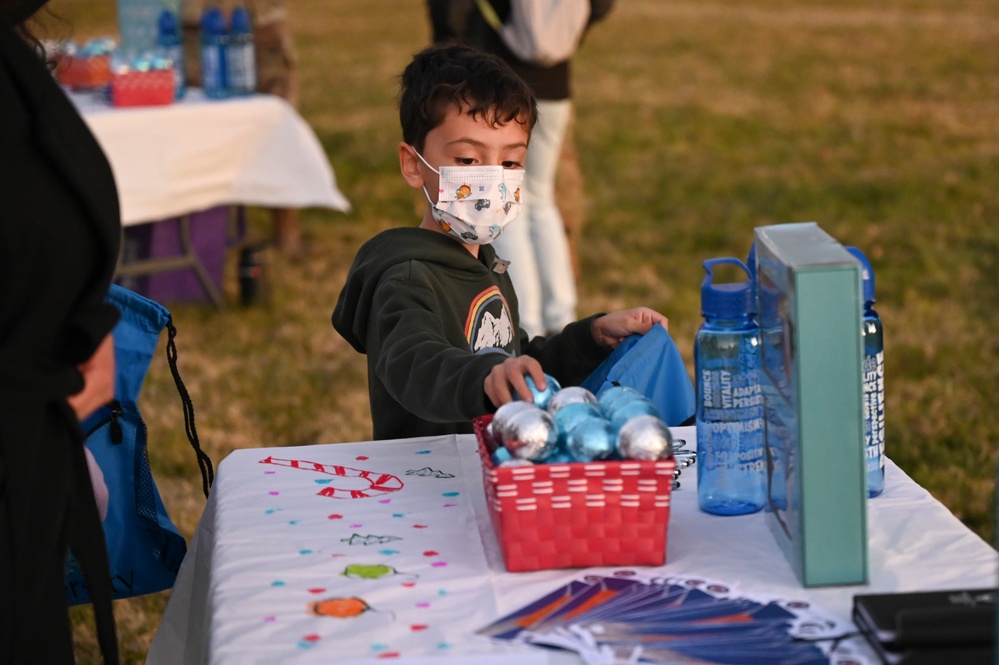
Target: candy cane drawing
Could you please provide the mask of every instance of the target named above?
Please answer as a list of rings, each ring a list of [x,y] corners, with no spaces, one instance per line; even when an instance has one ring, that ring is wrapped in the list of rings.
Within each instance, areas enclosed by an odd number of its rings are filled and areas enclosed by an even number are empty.
[[[404,485],[400,479],[394,475],[385,473],[380,473],[337,465],[329,465],[303,460],[280,459],[269,456],[260,463],[306,470],[328,475],[345,480],[343,487],[329,486],[321,490],[317,495],[341,499],[348,499],[364,498],[386,494],[400,490]],[[351,484],[355,486],[365,483],[368,487],[360,489],[350,489]]]

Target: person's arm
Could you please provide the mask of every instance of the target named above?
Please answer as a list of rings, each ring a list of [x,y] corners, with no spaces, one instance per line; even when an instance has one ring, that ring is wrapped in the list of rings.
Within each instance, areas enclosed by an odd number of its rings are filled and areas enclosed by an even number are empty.
[[[101,342],[91,357],[78,367],[83,378],[84,388],[75,395],[70,396],[67,400],[79,420],[83,420],[99,408],[113,399],[115,383],[115,365],[114,346],[112,334],[108,333]]]
[[[600,344],[613,349],[622,341],[632,334],[646,334],[657,322],[668,330],[668,319],[660,313],[647,307],[640,307],[614,312],[598,317],[593,320],[591,329],[595,340]]]

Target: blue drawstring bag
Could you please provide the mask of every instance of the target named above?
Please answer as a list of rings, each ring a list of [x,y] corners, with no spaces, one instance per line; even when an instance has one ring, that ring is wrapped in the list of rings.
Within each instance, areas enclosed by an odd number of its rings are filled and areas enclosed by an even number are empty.
[[[90,416],[81,426],[87,436],[85,444],[101,471],[108,495],[107,512],[103,522],[114,599],[126,598],[160,591],[172,587],[186,550],[186,541],[178,532],[166,511],[149,468],[147,445],[147,429],[137,405],[139,394],[163,329],[168,328],[167,358],[182,401],[187,435],[197,455],[206,497],[213,478],[212,462],[199,446],[190,397],[177,371],[175,331],[169,311],[158,303],[117,285],[112,285],[106,300],[120,309],[121,317],[113,331],[115,351],[115,396],[113,401]],[[69,605],[92,602],[81,567],[71,551],[67,561],[66,589]]]
[[[635,389],[645,395],[656,407],[667,426],[693,425],[696,407],[694,389],[682,358],[671,337],[663,326],[656,323],[646,335],[633,334],[621,342],[581,385],[598,396],[612,386],[621,385]]]

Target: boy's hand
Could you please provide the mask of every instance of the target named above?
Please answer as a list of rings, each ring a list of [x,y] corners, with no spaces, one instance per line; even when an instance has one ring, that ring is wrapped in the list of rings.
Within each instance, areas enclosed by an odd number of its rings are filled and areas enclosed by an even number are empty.
[[[633,333],[644,334],[648,332],[654,324],[658,323],[668,330],[668,319],[663,315],[647,307],[640,307],[632,309],[614,312],[596,318],[592,324],[592,333],[595,340],[601,345],[614,348],[622,341]]]
[[[484,391],[496,408],[504,404],[518,399],[518,395],[525,399],[530,400],[532,395],[523,376],[529,374],[540,391],[547,386],[542,367],[537,360],[529,356],[520,356],[507,359],[494,367],[484,381]]]

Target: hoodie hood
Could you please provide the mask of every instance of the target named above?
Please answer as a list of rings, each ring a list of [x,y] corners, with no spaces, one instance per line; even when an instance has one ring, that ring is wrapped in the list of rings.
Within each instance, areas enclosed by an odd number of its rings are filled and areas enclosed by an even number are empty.
[[[458,271],[466,274],[470,271],[480,271],[485,274],[495,258],[495,252],[490,245],[480,246],[478,259],[462,245],[446,235],[417,227],[403,227],[382,232],[365,243],[357,253],[332,315],[332,326],[359,352],[366,353],[365,342],[367,336],[373,297],[383,275],[394,266],[414,261],[436,265],[443,271]]]

